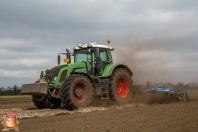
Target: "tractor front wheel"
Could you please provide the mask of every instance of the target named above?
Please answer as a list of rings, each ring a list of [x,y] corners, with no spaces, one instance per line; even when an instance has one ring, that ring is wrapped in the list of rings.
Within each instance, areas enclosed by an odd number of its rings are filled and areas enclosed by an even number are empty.
[[[34,104],[38,109],[42,109],[47,108],[54,109],[58,108],[61,104],[59,99],[57,99],[47,98],[46,95],[41,95],[43,96],[39,95],[33,95],[32,98],[32,100]]]
[[[63,84],[59,94],[61,99],[61,102],[66,109],[68,110],[72,110],[83,107],[86,107],[90,105],[92,101],[93,97],[93,89],[92,84],[89,79],[85,76],[80,74],[73,74],[65,80]]]
[[[43,104],[44,104],[46,108],[54,109],[58,108],[61,104],[60,100],[59,99],[51,98],[47,98],[47,97],[43,100]]]
[[[46,108],[46,107],[43,102],[42,100],[45,98],[45,95],[41,96],[37,95],[32,95],[32,100],[34,104],[38,109],[42,109]]]

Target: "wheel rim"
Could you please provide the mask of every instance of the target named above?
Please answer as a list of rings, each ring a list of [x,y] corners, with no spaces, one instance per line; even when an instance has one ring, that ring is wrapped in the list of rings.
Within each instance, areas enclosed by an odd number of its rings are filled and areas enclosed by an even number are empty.
[[[129,90],[129,85],[126,79],[122,78],[120,78],[119,80],[118,78],[117,85],[117,93],[120,98],[126,98],[128,96]]]
[[[77,84],[74,88],[73,94],[74,96],[75,101],[78,102],[83,102],[84,98],[84,92],[85,92],[83,87],[81,85]]]

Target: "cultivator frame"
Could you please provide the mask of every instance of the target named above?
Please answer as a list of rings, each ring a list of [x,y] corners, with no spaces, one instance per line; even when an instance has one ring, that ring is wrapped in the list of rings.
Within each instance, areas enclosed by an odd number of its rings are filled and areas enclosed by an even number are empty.
[[[156,87],[154,88],[147,88],[146,87],[145,92],[153,93],[153,94],[155,98],[157,94],[162,94],[166,95],[167,99],[170,101],[188,101],[188,97],[185,91],[181,90],[179,91],[175,91],[170,87]]]

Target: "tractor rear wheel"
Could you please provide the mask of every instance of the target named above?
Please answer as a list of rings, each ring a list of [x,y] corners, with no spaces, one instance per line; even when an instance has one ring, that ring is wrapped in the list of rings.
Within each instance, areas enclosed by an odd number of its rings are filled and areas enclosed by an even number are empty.
[[[62,88],[59,93],[61,101],[61,102],[66,109],[68,110],[72,110],[83,107],[86,107],[90,105],[92,101],[93,97],[93,89],[92,84],[89,79],[85,76],[80,74],[73,74],[65,80],[62,86]]]
[[[112,75],[110,79],[109,94],[109,95],[111,99],[112,100],[119,104],[125,104],[130,102],[132,98],[133,88],[133,82],[130,75],[129,74],[125,69],[119,68],[115,70]]]

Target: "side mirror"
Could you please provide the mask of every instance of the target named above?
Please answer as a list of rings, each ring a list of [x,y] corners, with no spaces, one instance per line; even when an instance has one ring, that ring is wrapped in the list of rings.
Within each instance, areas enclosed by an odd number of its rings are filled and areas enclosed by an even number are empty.
[[[99,48],[96,48],[95,53],[95,58],[100,57],[99,50]]]
[[[60,64],[60,60],[61,58],[59,54],[58,55],[58,66]]]

